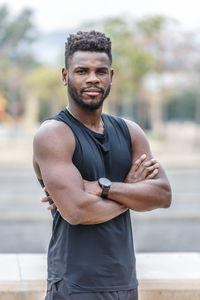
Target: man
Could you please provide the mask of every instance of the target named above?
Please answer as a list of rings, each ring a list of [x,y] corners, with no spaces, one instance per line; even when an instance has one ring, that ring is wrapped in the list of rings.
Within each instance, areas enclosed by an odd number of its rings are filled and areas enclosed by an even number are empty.
[[[66,44],[65,55],[65,66],[62,70],[63,84],[68,86],[68,107],[55,116],[43,123],[36,134],[34,140],[34,169],[41,184],[45,186],[52,198],[42,199],[45,201],[53,199],[54,203],[51,207],[53,216],[53,230],[48,252],[48,284],[46,300],[123,300],[137,300],[137,282],[135,268],[135,262],[129,209],[137,211],[145,211],[163,207],[169,207],[171,199],[171,193],[169,183],[161,166],[153,159],[148,142],[141,128],[133,122],[109,115],[102,114],[102,105],[110,91],[114,71],[111,66],[112,60],[110,39],[102,33],[92,31],[90,32],[79,32],[74,35],[70,35]]]

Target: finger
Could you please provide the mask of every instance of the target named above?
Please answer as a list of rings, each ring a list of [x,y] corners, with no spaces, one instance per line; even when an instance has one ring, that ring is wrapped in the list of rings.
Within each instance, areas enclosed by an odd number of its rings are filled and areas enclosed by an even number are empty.
[[[43,187],[44,192],[48,192],[46,186]]]
[[[149,167],[145,168],[142,174],[144,178],[144,179],[154,171],[154,170],[159,168],[159,164],[157,163]]]
[[[148,173],[152,172],[154,169],[158,169],[159,168],[159,164],[157,163],[149,167],[145,168],[145,171]]]
[[[54,203],[50,205],[47,207],[47,210],[52,210],[56,208],[56,205]]]
[[[134,162],[132,167],[133,171],[137,171],[138,168],[146,158],[146,154],[143,154]]]
[[[52,201],[52,198],[50,196],[46,197],[40,198],[40,202],[47,202]]]
[[[158,169],[155,169],[152,173],[147,176],[146,179],[153,179],[158,173]]]
[[[142,171],[146,168],[157,163],[157,160],[153,158],[154,159],[151,159],[147,161],[141,163],[138,169],[140,168],[140,171]]]
[[[138,175],[138,176],[142,176],[144,180],[146,178],[147,174],[151,171],[153,170],[150,167],[152,166],[154,170],[155,166],[157,168],[160,166],[157,164],[157,160],[155,159],[151,159],[151,160],[144,162],[140,165],[137,171]]]
[[[143,162],[142,166],[143,164],[144,168],[148,167],[152,165],[155,165],[157,162],[157,160],[153,158],[154,159],[147,160],[149,161]]]

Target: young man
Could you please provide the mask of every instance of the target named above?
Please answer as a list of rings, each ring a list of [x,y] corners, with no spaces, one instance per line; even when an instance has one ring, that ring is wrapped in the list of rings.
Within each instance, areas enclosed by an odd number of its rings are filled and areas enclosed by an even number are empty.
[[[53,199],[54,203],[51,207],[53,218],[53,231],[48,252],[48,284],[46,300],[123,300],[137,300],[137,281],[135,267],[135,261],[129,208],[136,211],[145,211],[163,207],[169,207],[171,200],[171,193],[169,183],[161,166],[153,159],[147,139],[140,127],[133,122],[109,115],[102,114],[102,105],[110,91],[113,76],[111,48],[111,41],[102,33],[91,31],[70,35],[66,44],[65,59],[65,66],[62,70],[63,84],[68,86],[68,106],[57,115],[43,123],[36,134],[34,140],[34,169],[41,184],[45,186],[52,198],[42,199],[45,201]]]

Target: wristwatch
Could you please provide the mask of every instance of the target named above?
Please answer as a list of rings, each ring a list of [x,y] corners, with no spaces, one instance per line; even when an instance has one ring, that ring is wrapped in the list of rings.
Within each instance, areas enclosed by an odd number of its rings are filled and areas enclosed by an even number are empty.
[[[103,178],[99,178],[98,181],[99,184],[102,189],[102,192],[101,196],[102,198],[106,198],[108,197],[108,193],[111,186],[111,181],[109,179],[102,177]]]

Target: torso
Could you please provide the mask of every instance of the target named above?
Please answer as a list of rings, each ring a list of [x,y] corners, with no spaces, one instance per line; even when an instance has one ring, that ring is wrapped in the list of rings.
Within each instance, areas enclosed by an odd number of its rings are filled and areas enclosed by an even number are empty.
[[[72,226],[61,217],[58,211],[55,210],[53,214],[54,218],[53,225],[53,235],[49,246],[48,259],[48,277],[49,281],[54,282],[64,279],[68,287],[71,292],[82,292],[86,291],[91,292],[104,291],[127,290],[137,287],[137,281],[135,271],[135,262],[132,235],[130,216],[130,212],[128,211],[113,219],[107,222],[96,225],[82,225]],[[75,119],[64,109],[54,120],[47,122],[56,122],[60,121],[61,126],[69,126],[73,132],[75,145],[72,161],[79,171],[84,179],[93,181],[101,177],[106,177],[113,181],[123,182],[131,166],[131,140],[127,125],[122,119],[107,115],[103,115],[105,130],[104,134],[96,133],[85,126]],[[36,173],[40,179],[41,175],[36,162]]]

